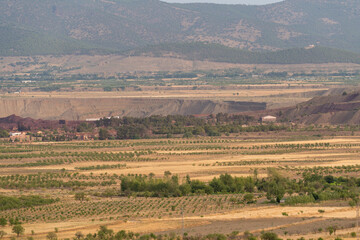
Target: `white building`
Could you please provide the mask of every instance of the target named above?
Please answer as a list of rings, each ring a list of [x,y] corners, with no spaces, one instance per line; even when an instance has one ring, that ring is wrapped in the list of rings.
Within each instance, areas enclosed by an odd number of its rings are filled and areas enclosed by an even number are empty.
[[[266,117],[262,117],[261,120],[263,122],[276,122],[277,118],[273,116],[264,116]]]
[[[10,135],[10,137],[19,136],[23,134],[20,132],[11,132]]]

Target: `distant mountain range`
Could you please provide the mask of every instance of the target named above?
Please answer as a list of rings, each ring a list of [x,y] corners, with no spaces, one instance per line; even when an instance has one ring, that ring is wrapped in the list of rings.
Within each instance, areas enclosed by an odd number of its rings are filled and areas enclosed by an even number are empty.
[[[280,50],[294,48],[302,48],[312,45],[334,48],[360,53],[360,0],[287,0],[283,2],[262,6],[207,4],[172,4],[154,0],[4,0],[0,0],[0,55],[5,56],[27,55],[83,53],[87,54],[102,53],[118,53],[135,49],[142,49],[146,46],[153,45],[165,46],[163,44],[206,42],[208,47],[219,49],[219,45],[253,51]],[[347,55],[346,59],[353,58]]]

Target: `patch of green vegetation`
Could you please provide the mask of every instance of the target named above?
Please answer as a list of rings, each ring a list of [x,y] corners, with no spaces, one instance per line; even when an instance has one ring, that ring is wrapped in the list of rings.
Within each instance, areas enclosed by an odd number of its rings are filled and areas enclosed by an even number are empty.
[[[181,134],[186,138],[196,135],[219,136],[224,133],[255,132],[263,132],[285,130],[289,127],[284,126],[272,125],[274,124],[243,127],[241,126],[255,120],[253,117],[244,115],[232,115],[220,113],[207,120],[197,118],[193,116],[170,116],[154,116],[143,118],[128,117],[107,119],[106,117],[96,122],[97,127],[112,127],[117,129],[117,139],[135,139],[148,138],[150,133],[157,135]]]
[[[0,138],[5,138],[9,137],[9,132],[7,130],[3,129],[0,128]]]
[[[269,178],[260,179],[249,177],[234,177],[228,174],[222,174],[219,178],[215,178],[208,183],[197,180],[191,180],[188,175],[183,184],[179,184],[178,176],[166,176],[162,179],[158,179],[146,176],[125,176],[121,177],[121,190],[123,195],[130,195],[134,193],[144,196],[151,197],[175,197],[192,195],[211,194],[248,193],[254,193],[256,188],[258,193],[264,193],[268,199],[279,204],[287,192],[290,196],[285,199],[285,203],[291,205],[341,199],[354,199],[358,196],[353,190],[360,185],[360,179],[349,177],[340,177],[316,175],[317,174],[308,175],[304,175],[302,179],[296,180],[285,178],[273,168],[269,168],[268,171]],[[295,192],[298,196],[291,196]]]
[[[28,196],[12,197],[8,196],[0,195],[0,211],[4,211],[5,210],[22,208],[43,205],[51,204],[57,201],[57,200],[46,198],[44,198],[40,196],[36,196],[34,195]]]
[[[0,26],[0,56],[19,56],[38,55],[61,54],[72,54],[76,53],[81,54],[90,54],[91,52],[106,53],[111,53],[111,51],[105,50],[83,42],[66,37],[57,37],[20,28],[16,28],[11,26]]]

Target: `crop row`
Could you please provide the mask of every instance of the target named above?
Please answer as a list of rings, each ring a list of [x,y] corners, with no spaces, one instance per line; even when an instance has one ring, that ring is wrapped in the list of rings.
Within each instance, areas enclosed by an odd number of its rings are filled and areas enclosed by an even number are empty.
[[[6,154],[0,155],[0,159],[24,159],[39,158],[60,157],[87,157],[108,159],[127,158],[139,157],[140,156],[152,154],[152,150],[147,150],[149,151],[120,152],[115,153],[109,152],[45,152],[39,153],[17,154]]]
[[[183,209],[185,215],[204,214],[210,214],[240,208],[244,206],[236,203],[243,197],[240,195],[229,195],[225,196],[219,195],[213,196],[198,196],[178,198],[166,198],[161,199],[157,198],[120,198],[112,200],[101,201],[67,202],[61,202],[50,205],[12,210],[2,212],[2,216],[6,218],[18,218],[24,222],[56,222],[76,218],[111,219],[125,219],[142,217],[151,218],[159,218],[169,216],[180,216]]]

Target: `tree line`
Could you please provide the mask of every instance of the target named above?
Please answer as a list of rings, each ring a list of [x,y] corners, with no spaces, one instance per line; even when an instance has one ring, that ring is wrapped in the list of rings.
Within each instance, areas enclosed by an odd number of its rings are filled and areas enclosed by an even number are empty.
[[[117,232],[103,225],[101,226],[97,232],[93,233],[84,234],[80,231],[76,232],[72,239],[77,240],[182,240],[218,240],[237,239],[240,235],[239,231],[234,231],[229,234],[225,234],[213,233],[205,235],[198,234],[191,237],[186,231],[183,235],[179,235],[173,232],[168,234],[159,234],[149,233],[143,234],[137,233],[130,231],[121,230]],[[268,232],[262,231],[258,237],[262,240],[279,240],[278,235],[272,232]],[[16,234],[18,237],[24,234],[25,228],[21,224],[17,224],[12,227],[12,232]],[[58,240],[58,228],[55,228],[55,232],[50,232],[46,235],[46,239],[51,240]],[[246,230],[242,235],[245,240],[257,240],[258,238],[251,233]],[[7,233],[3,231],[0,231],[0,239],[6,235]],[[31,240],[34,240],[34,237],[27,237]],[[32,231],[32,235],[34,235],[35,231]]]
[[[26,207],[30,207],[42,205],[51,204],[59,200],[57,199],[43,198],[43,197],[35,195],[25,196],[16,197],[0,195],[0,211],[15,209]]]
[[[280,126],[271,124],[267,125],[243,126],[255,121],[254,117],[243,115],[232,115],[220,113],[216,115],[211,115],[205,119],[192,116],[168,115],[170,116],[154,116],[142,118],[129,117],[117,118],[103,118],[96,122],[96,126],[100,128],[99,134],[101,139],[106,139],[109,135],[106,129],[109,128],[117,129],[117,139],[135,139],[148,138],[152,135],[162,135],[169,136],[182,134],[185,137],[191,137],[195,135],[208,136],[220,136],[221,134],[225,134],[245,132],[262,132],[284,130],[288,128],[285,126]]]
[[[338,199],[347,199],[354,200],[357,195],[355,189],[360,187],[360,178],[348,177],[335,177],[331,175],[325,176],[317,174],[304,173],[303,177],[299,179],[291,179],[283,177],[275,168],[268,168],[268,178],[258,179],[256,170],[253,177],[235,177],[228,174],[224,174],[217,178],[216,177],[209,182],[205,182],[198,180],[191,180],[188,175],[181,184],[178,177],[166,171],[163,178],[156,178],[152,175],[134,175],[121,177],[121,194],[126,196],[133,195],[149,197],[175,197],[206,194],[254,193],[265,194],[268,200],[279,203],[286,196],[285,204],[292,204],[305,203]],[[249,201],[253,200],[250,197]]]

